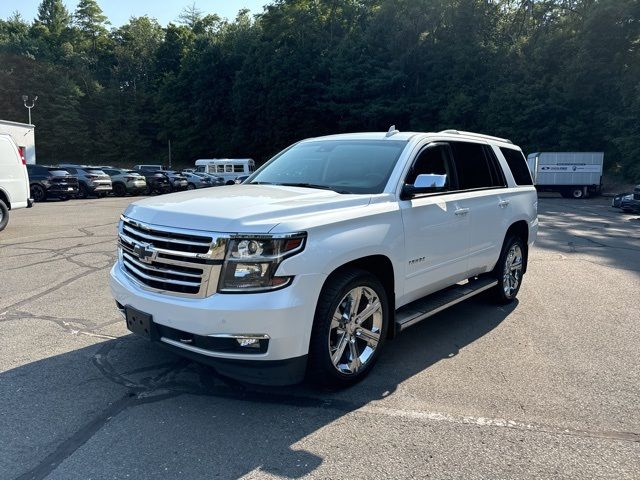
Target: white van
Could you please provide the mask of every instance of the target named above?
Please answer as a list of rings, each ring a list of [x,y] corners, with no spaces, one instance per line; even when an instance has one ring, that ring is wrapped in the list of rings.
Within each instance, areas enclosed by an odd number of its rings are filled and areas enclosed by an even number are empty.
[[[253,159],[248,158],[246,159],[200,159],[195,162],[196,168],[196,172],[200,172],[212,174],[223,178],[227,185],[232,185],[237,177],[251,175],[255,169],[255,163]]]
[[[21,208],[29,208],[33,205],[33,201],[29,196],[30,191],[28,174],[26,168],[26,158],[20,151],[11,136],[7,134],[0,134],[0,232],[6,227],[9,217],[9,211]]]

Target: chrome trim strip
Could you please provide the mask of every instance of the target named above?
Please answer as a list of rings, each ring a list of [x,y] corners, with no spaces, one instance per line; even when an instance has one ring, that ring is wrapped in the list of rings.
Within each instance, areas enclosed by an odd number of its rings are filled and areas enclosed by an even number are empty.
[[[142,237],[149,240],[155,240],[170,243],[189,245],[203,247],[210,247],[211,242],[196,242],[175,238],[161,237],[145,233],[139,230],[136,230],[125,223],[123,226],[123,230],[125,230],[131,233]]]
[[[127,260],[122,261],[126,266],[132,270],[138,275],[149,280],[163,283],[167,283],[184,286],[193,287],[200,289],[201,285],[201,282],[189,282],[158,277],[146,274],[138,269],[132,264]]]
[[[251,339],[266,340],[270,339],[270,336],[266,334],[233,334],[222,333],[218,334],[213,334],[207,335],[208,337],[219,338],[245,339]]]
[[[175,275],[190,277],[200,280],[203,276],[203,274],[198,274],[183,272],[176,270],[161,268],[154,266],[151,264],[147,264],[140,262],[133,257],[128,251],[124,251],[123,254],[127,260],[137,266],[146,270]]]
[[[171,345],[177,347],[207,356],[221,358],[247,359],[252,359],[264,357],[268,354],[266,353],[257,353],[237,354],[216,352],[188,345],[165,337],[161,337],[160,340],[161,341]]]

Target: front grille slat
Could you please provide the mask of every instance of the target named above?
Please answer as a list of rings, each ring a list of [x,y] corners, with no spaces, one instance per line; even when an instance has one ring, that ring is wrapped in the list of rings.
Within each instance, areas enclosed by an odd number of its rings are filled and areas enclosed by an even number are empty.
[[[207,291],[210,285],[217,285],[217,278],[210,278],[213,271],[217,277],[220,271],[221,255],[225,248],[224,240],[183,229],[177,229],[145,224],[123,217],[119,233],[119,245],[121,249],[121,265],[125,273],[144,288],[168,294],[191,297],[204,297],[212,292]],[[152,254],[144,257],[139,248]]]

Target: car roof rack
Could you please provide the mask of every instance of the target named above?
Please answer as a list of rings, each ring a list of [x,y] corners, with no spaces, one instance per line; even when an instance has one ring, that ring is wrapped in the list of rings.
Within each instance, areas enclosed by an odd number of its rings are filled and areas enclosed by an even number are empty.
[[[499,137],[482,134],[471,132],[455,130],[456,129],[446,129],[437,133],[446,134],[451,134],[462,135],[480,138],[512,144],[514,143],[511,140]]]

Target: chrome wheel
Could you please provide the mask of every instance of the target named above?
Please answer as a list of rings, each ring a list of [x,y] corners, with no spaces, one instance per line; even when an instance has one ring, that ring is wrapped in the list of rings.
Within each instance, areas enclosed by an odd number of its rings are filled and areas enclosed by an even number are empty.
[[[516,243],[511,246],[505,260],[505,264],[503,274],[503,287],[504,293],[507,298],[512,298],[517,291],[522,277],[523,259],[521,246]]]
[[[382,304],[374,290],[368,287],[362,286],[352,289],[343,297],[333,315],[329,332],[329,351],[333,365],[339,372],[349,375],[356,374],[366,366],[373,356],[379,344],[383,325],[383,315]]]

